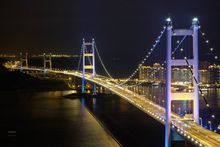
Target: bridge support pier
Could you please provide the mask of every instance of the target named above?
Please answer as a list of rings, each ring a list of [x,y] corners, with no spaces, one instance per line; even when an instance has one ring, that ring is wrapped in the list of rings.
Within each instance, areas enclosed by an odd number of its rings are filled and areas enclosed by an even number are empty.
[[[50,70],[52,69],[52,64],[51,55],[52,57],[51,53],[48,55],[47,56],[44,52],[43,56],[44,64],[44,73],[46,73],[47,69],[51,69]],[[49,67],[46,66],[49,65]]]
[[[85,93],[85,72],[90,71],[88,70],[92,71],[92,78],[95,78],[96,74],[95,63],[95,41],[96,40],[92,39],[92,42],[85,42],[84,38],[83,40],[82,49],[83,50],[83,54],[82,59],[83,57],[82,72],[82,93]],[[96,85],[97,84],[93,83],[93,94],[96,95]]]
[[[167,40],[166,61],[166,114],[165,135],[165,147],[170,147],[171,145],[171,132],[170,128],[171,124],[171,101],[181,101],[192,100],[193,102],[193,112],[192,119],[197,123],[199,123],[199,105],[198,84],[197,86],[198,78],[198,21],[197,19],[193,19],[193,29],[188,30],[184,29],[177,29],[173,30],[172,26],[172,22],[170,18],[168,18],[167,21]],[[185,67],[192,68],[192,77],[193,91],[187,92],[177,92],[179,91],[172,92],[171,89],[171,81],[172,67],[176,67],[174,66]],[[186,37],[188,36],[192,36],[193,43],[192,50],[192,55],[193,53],[192,59],[188,60],[186,56],[182,58],[184,59],[171,59],[172,51],[172,36],[182,36]]]
[[[20,71],[24,70],[23,69],[23,67],[29,68],[28,67],[28,53],[24,54],[26,55],[24,57],[22,52],[20,52]]]

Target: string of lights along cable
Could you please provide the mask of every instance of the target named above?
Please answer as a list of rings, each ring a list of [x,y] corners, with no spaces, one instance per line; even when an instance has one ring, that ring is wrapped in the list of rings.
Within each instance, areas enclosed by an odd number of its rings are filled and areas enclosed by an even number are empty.
[[[78,69],[79,71],[81,62],[83,50],[83,46],[81,46],[80,55],[80,57],[78,62],[77,71]]]
[[[95,49],[98,56],[100,62],[104,70],[110,79],[114,79],[107,69],[101,57],[98,49],[96,43],[95,44]]]
[[[132,79],[130,78],[132,78],[136,75],[140,68],[147,60],[148,58],[149,60],[149,58],[153,52],[154,51],[161,40],[162,37],[166,29],[166,26],[164,26],[163,29],[160,34],[157,38],[151,49],[149,50],[145,57],[140,63],[139,65],[129,77],[123,82],[119,84],[121,86],[125,84],[130,80]]]
[[[180,51],[182,56],[187,64],[188,68],[189,69],[194,81],[196,82],[194,83],[196,83],[199,90],[199,92],[204,101],[206,106],[208,109],[212,119],[213,119],[214,122],[216,122],[215,114],[213,112],[212,107],[211,109],[210,105],[207,100],[204,93],[203,92],[200,86],[199,85],[199,80],[195,77],[193,72],[192,69],[192,68],[189,63],[188,58],[187,58],[185,49],[181,48],[180,47],[181,43],[186,39],[186,37],[185,35],[179,43],[178,41],[179,45],[173,50],[175,51],[171,53],[174,54],[179,48],[179,52]],[[218,56],[214,55],[213,52],[213,47],[212,49],[209,45],[209,40],[204,37],[205,35],[206,34],[201,32],[203,31],[200,31],[207,46],[209,50],[212,54],[212,55],[216,61],[218,58]],[[215,132],[217,131],[216,129],[212,129],[212,127],[209,128],[211,128],[210,130]],[[195,21],[198,21],[198,19],[196,18],[192,19]],[[212,120],[209,120],[208,123],[211,123]],[[202,125],[202,121],[200,124]],[[172,58],[175,59],[175,57]],[[202,119],[201,116],[200,119]],[[199,28],[201,28],[200,26]],[[219,126],[218,124],[217,126]]]
[[[207,39],[206,33],[200,29],[200,31],[199,31],[202,37],[203,41],[204,41],[209,52],[212,56],[215,62],[216,61],[219,59],[217,55],[215,55],[214,50],[214,48],[212,47],[210,47],[210,43],[209,39]],[[201,29],[201,26],[200,27]]]
[[[174,51],[172,51],[172,55],[173,55],[177,52],[175,51],[179,51],[178,50],[181,46],[182,45],[184,40],[185,40],[187,36],[186,35],[180,40],[181,41],[177,40],[177,45],[174,49]],[[141,82],[136,84],[130,85],[127,86],[130,87],[138,86],[144,83],[145,81],[144,80]],[[156,70],[154,70],[152,74],[150,76],[152,79],[156,73],[160,71]],[[161,61],[161,65],[164,66],[166,65],[166,61],[165,59],[162,63]],[[174,60],[174,57],[173,58]]]
[[[200,30],[199,31],[202,37],[202,39],[206,45],[207,49],[208,50],[210,55],[212,55],[212,59],[214,60],[212,60],[214,63],[214,65],[217,65],[217,63],[215,63],[219,61],[219,57],[215,54],[214,49],[214,48],[210,46],[210,41],[211,40],[207,39],[206,33],[205,32],[201,30],[202,27],[200,26]],[[220,126],[220,124],[217,122],[215,121],[217,121],[214,113],[209,103],[208,103],[206,98],[205,95],[201,89],[199,89],[201,95],[205,101],[206,107],[208,108],[209,112],[211,115],[212,121],[217,124],[216,128]],[[211,126],[211,120],[210,120],[208,122]],[[200,118],[201,120],[201,126],[202,124],[202,118]],[[216,129],[213,129],[214,132],[216,132]]]

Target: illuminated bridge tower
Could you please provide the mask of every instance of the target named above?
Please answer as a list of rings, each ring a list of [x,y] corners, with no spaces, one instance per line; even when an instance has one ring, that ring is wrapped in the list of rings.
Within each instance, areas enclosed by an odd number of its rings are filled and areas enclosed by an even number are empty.
[[[24,57],[22,52],[20,52],[20,69],[21,71],[23,67],[29,68],[28,67],[28,53],[24,54],[26,55]]]
[[[167,41],[166,62],[166,67],[167,71],[166,80],[166,115],[165,136],[165,147],[170,147],[171,143],[170,124],[171,126],[171,101],[179,101],[179,100],[183,101],[188,100],[192,100],[193,102],[193,120],[197,123],[199,123],[199,103],[198,86],[195,80],[198,80],[198,28],[199,30],[198,24],[198,20],[197,18],[193,18],[192,29],[173,29],[172,26],[172,22],[170,18],[168,18],[167,21]],[[178,92],[171,92],[171,76],[172,72],[171,71],[173,66],[180,66],[178,67],[188,66],[192,67],[192,71],[194,79],[192,79],[193,83],[193,90],[190,92],[186,92],[182,93]],[[171,59],[172,47],[172,36],[183,36],[183,37],[187,36],[191,36],[193,44],[191,48],[192,49],[192,53],[193,55],[191,59],[187,59],[184,57],[186,59]]]
[[[52,62],[51,57],[51,53],[48,55],[47,56],[44,52],[43,56],[44,60],[44,70],[48,69],[52,69]],[[49,65],[49,67],[46,66]]]
[[[84,38],[83,40],[82,49],[83,53],[81,54],[83,54],[82,58],[83,56],[82,72],[82,93],[85,93],[85,72],[89,71],[92,72],[93,79],[96,75],[95,64],[95,41],[96,40],[92,39],[92,42],[85,42]],[[94,82],[93,91],[95,95],[96,93],[96,85]]]

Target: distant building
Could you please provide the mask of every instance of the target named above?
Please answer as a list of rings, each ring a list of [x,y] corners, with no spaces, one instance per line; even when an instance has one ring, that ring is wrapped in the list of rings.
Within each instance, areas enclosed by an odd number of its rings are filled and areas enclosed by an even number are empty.
[[[188,83],[192,82],[192,76],[190,70],[186,68],[180,68],[176,67],[172,69],[172,74],[171,78],[172,82],[179,82]]]
[[[204,70],[199,70],[199,83],[204,84],[206,84],[210,83],[210,74],[209,70],[202,69]]]
[[[166,75],[166,69],[163,67],[158,63],[154,63],[152,67],[150,66],[141,66],[139,72],[139,80],[144,80],[147,82],[154,82],[165,83]],[[220,84],[220,65],[210,65],[210,63],[208,62],[203,62],[200,64],[199,75],[199,83],[204,84]],[[192,83],[193,81],[192,75],[190,71],[187,67],[183,68],[176,67],[172,68],[172,76],[171,76],[173,84],[175,82],[188,83]]]
[[[210,65],[211,64],[207,61],[203,61],[199,62],[199,69],[202,70],[207,70]]]
[[[154,63],[153,66],[153,78],[154,80],[152,81],[160,83],[165,83],[165,71],[164,67],[163,67],[158,63]]]
[[[141,66],[139,72],[139,80],[145,80],[147,82],[157,82],[161,83],[162,81],[164,84],[165,80],[165,71],[164,67],[162,67],[159,63],[155,63],[154,65],[153,63],[153,67],[149,66]]]
[[[207,68],[209,69],[210,79],[210,84],[220,84],[220,65],[211,65]]]
[[[152,72],[153,74],[153,68],[149,66],[141,66],[139,72],[139,80],[146,80],[144,81],[149,82],[153,81]]]

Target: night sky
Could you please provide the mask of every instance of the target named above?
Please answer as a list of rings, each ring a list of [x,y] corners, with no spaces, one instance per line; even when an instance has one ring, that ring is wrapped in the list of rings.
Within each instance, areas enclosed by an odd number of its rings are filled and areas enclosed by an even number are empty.
[[[165,22],[166,16],[171,16],[175,28],[189,28],[192,19],[195,15],[199,18],[202,30],[205,31],[210,41],[210,45],[216,50],[216,54],[220,55],[220,41],[218,35],[220,32],[220,2],[217,0],[167,0],[107,0],[20,0],[6,0],[0,2],[0,16],[1,20],[0,27],[0,53],[17,53],[22,51],[41,54],[42,52],[63,53],[76,54],[80,51],[81,41],[84,38],[89,41],[94,37],[100,52],[107,67],[113,70],[119,70],[120,68],[127,67],[131,69],[142,59],[152,45],[154,41],[160,33]],[[161,60],[166,46],[161,45],[151,58]],[[200,50],[207,50],[207,48],[201,46]]]

